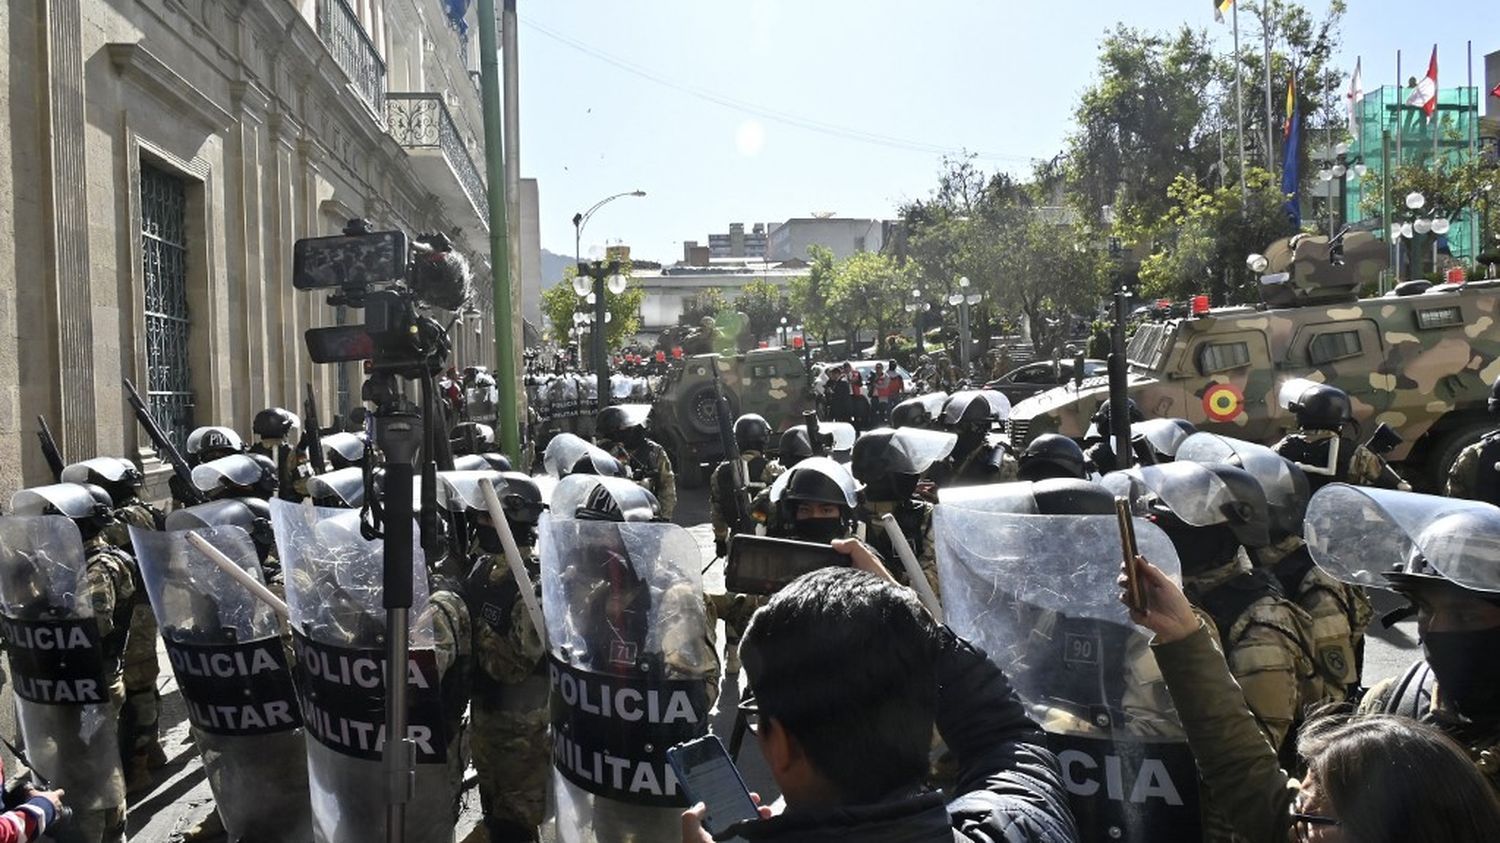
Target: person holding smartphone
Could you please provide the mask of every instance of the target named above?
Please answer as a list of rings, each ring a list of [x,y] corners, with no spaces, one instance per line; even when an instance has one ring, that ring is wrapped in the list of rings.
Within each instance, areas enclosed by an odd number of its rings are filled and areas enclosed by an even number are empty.
[[[740,650],[752,697],[742,704],[787,807],[777,816],[739,823],[729,832],[747,840],[974,841],[1075,841],[1077,833],[1055,756],[1046,748],[1040,727],[1028,717],[1004,674],[979,650],[934,621],[911,589],[898,585],[873,551],[858,540],[837,540],[832,547],[850,557],[852,568],[827,568],[805,575],[782,590],[753,616]],[[958,783],[946,793],[925,787],[934,723],[958,761]],[[708,811],[701,803],[683,813],[683,840],[694,843],[711,840],[701,825]]]

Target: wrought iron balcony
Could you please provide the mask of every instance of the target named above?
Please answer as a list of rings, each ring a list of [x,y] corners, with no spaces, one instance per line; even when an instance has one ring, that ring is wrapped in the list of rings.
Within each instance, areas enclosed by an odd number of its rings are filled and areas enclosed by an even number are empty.
[[[488,217],[485,179],[462,138],[441,96],[435,93],[392,92],[386,95],[388,128],[392,137],[412,154],[417,164],[437,153],[446,164],[449,182],[455,181],[468,208],[486,230]],[[441,180],[419,166],[419,171],[432,182],[433,191],[442,197],[445,192]]]
[[[386,66],[376,46],[365,30],[354,11],[345,0],[318,0],[316,8],[317,30],[336,62],[349,78],[362,99],[369,105],[378,120],[385,119],[386,77]]]

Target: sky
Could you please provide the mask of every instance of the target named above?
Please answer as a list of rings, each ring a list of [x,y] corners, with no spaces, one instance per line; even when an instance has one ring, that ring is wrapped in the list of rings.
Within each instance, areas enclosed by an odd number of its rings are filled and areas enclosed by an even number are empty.
[[[1033,159],[1049,159],[1062,150],[1079,96],[1093,81],[1099,41],[1117,22],[1157,32],[1187,24],[1207,29],[1229,50],[1230,26],[1214,23],[1211,0],[1080,0],[1024,3],[1011,0],[519,0],[521,174],[539,180],[542,247],[560,254],[572,254],[574,214],[615,193],[643,189],[646,197],[623,197],[596,212],[582,232],[584,257],[610,243],[629,243],[633,257],[669,262],[682,258],[682,242],[729,230],[729,222],[772,222],[824,212],[851,217],[893,218],[900,203],[930,194],[947,153],[976,152],[982,169],[1026,173]],[[1496,0],[1349,0],[1342,30],[1341,66],[1348,72],[1361,55],[1366,91],[1395,80],[1395,51],[1403,50],[1403,75],[1423,75],[1434,42],[1439,48],[1441,87],[1464,83],[1466,39],[1474,38],[1476,84],[1483,84],[1483,54],[1500,50]],[[1327,9],[1325,0],[1306,0],[1317,18]],[[1243,16],[1242,41],[1251,37],[1252,21]]]

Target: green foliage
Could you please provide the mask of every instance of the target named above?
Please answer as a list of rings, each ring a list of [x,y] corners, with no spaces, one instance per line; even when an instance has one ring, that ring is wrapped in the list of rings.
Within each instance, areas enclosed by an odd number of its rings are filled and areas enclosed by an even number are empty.
[[[1252,167],[1246,178],[1247,199],[1243,205],[1238,185],[1208,188],[1180,175],[1168,189],[1169,206],[1163,218],[1147,220],[1132,212],[1116,227],[1122,237],[1134,242],[1153,245],[1139,267],[1142,297],[1181,300],[1194,294],[1208,293],[1216,305],[1258,301],[1258,281],[1245,265],[1248,255],[1264,251],[1268,243],[1292,233],[1283,208],[1284,198],[1268,172]]]
[[[610,316],[605,335],[607,348],[611,350],[620,348],[635,335],[639,327],[641,306],[645,296],[645,290],[631,280],[631,265],[627,263],[622,266],[622,273],[627,279],[627,288],[621,294],[605,293],[607,312]],[[563,281],[542,292],[541,310],[551,324],[554,338],[559,341],[565,341],[573,324],[573,312],[593,312],[573,291],[572,280],[576,274],[576,267],[571,265],[564,269]]]
[[[728,303],[721,289],[716,287],[710,287],[702,290],[689,300],[684,303],[683,311],[678,320],[680,325],[691,327],[698,327],[703,317],[716,317],[722,312],[728,309]]]
[[[780,319],[787,314],[787,307],[780,288],[766,280],[758,279],[745,284],[733,303],[733,309],[748,316],[750,330],[756,339],[770,337],[780,329]]]
[[[905,268],[901,267],[887,254],[860,251],[838,265],[832,288],[826,297],[826,306],[838,326],[851,334],[867,329],[875,331],[877,339],[877,353],[883,355],[888,330],[906,319],[902,307],[911,288],[910,276]]]
[[[824,247],[815,245],[809,248],[810,260],[809,275],[790,280],[787,290],[789,310],[800,315],[807,335],[827,338],[834,332],[843,330],[827,307],[827,301],[834,284],[837,268],[832,252]]]

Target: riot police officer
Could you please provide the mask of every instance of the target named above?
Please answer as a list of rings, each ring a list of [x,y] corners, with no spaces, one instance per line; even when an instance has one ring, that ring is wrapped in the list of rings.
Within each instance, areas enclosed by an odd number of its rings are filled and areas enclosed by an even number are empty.
[[[1083,450],[1073,439],[1059,434],[1042,434],[1029,442],[1018,460],[1018,479],[1028,481],[1036,481],[1053,478],[1068,478],[1085,479],[1087,475]]]
[[[1092,473],[1104,475],[1124,467],[1114,452],[1111,401],[1107,399],[1098,406],[1090,421],[1090,425],[1084,436],[1086,464]],[[1133,399],[1127,399],[1128,412],[1131,423],[1143,421],[1144,417]]]
[[[610,454],[627,466],[632,479],[655,496],[660,503],[662,517],[670,520],[675,509],[676,487],[674,470],[665,448],[647,436],[646,425],[650,410],[650,405],[613,405],[598,411],[595,426],[595,440]]]
[[[264,456],[274,461],[277,471],[278,488],[288,500],[299,501],[304,493],[303,485],[306,477],[313,472],[300,446],[302,423],[297,415],[281,407],[271,407],[259,411],[253,419],[252,429],[257,441],[247,449],[251,454]]]
[[[193,470],[192,476],[195,487],[211,500],[252,497],[267,500],[275,495],[278,486],[276,465],[266,455],[239,453],[198,464]]]
[[[857,481],[863,485],[864,505],[859,509],[868,544],[890,562],[893,575],[905,585],[907,576],[883,523],[883,515],[891,514],[936,595],[940,595],[932,529],[932,504],[916,497],[918,481],[932,464],[944,459],[952,452],[957,440],[955,434],[909,428],[894,429],[885,428],[864,433],[855,443],[849,468]]]
[[[859,487],[846,467],[826,457],[814,457],[802,461],[772,484],[769,498],[774,511],[768,531],[770,535],[822,543],[841,538],[857,537],[857,521],[855,514],[858,505]]]
[[[122,843],[125,839],[125,796],[119,746],[113,735],[123,699],[123,660],[128,638],[137,577],[132,559],[105,539],[103,533],[113,519],[111,497],[97,486],[65,483],[17,491],[10,504],[14,516],[62,515],[73,522],[82,541],[83,575],[98,641],[99,664],[97,705],[44,705],[37,696],[23,690],[24,682],[61,677],[21,677],[14,683],[16,694],[27,706],[39,706],[36,722],[50,722],[48,735],[29,735],[33,756],[55,751],[66,756],[63,744],[71,745],[78,756],[53,758],[53,779],[66,788],[75,813],[69,825],[59,828],[55,839],[88,843]],[[14,622],[72,616],[71,607],[54,600],[72,600],[73,594],[55,594],[36,578],[29,584],[40,605],[33,608],[41,617],[19,617],[29,612],[8,586],[24,579],[16,568],[7,571],[6,613]],[[58,563],[64,564],[73,554],[61,546],[41,548],[55,563],[44,573],[33,561],[30,566],[41,576],[56,576]],[[19,557],[6,564],[25,563]],[[61,684],[82,687],[76,681]],[[18,671],[14,658],[11,671]]]
[[[776,458],[768,462],[763,472],[763,478],[767,485],[803,460],[814,455],[814,450],[805,426],[800,425],[789,428],[780,436]]]
[[[1448,496],[1474,499],[1500,506],[1500,428],[1486,434],[1477,441],[1462,450],[1448,471],[1445,492]],[[1500,375],[1493,383],[1487,403],[1489,413],[1500,418]]]
[[[321,443],[330,471],[353,467],[361,467],[364,463],[367,447],[366,434],[345,431],[321,437]]]
[[[1300,466],[1307,475],[1313,493],[1333,481],[1407,490],[1411,487],[1400,479],[1382,458],[1343,433],[1353,419],[1349,394],[1334,386],[1298,379],[1284,384],[1277,399],[1294,414],[1298,427],[1272,447],[1277,453]]]
[[[890,426],[894,428],[908,427],[936,427],[941,420],[942,409],[948,398],[947,393],[935,392],[916,396],[902,400],[890,410]]]
[[[190,468],[223,457],[244,452],[246,448],[240,436],[231,428],[220,426],[202,426],[195,429],[189,434],[184,451]]]
[[[1008,446],[991,434],[994,426],[1008,417],[1010,403],[1001,393],[990,390],[967,390],[953,393],[944,404],[942,418],[944,428],[958,436],[952,453],[942,466],[933,467],[933,478],[939,487],[957,486],[1006,482],[1017,478],[1017,460],[1007,450]]]
[[[160,672],[157,654],[158,627],[142,583],[137,579],[123,668],[125,695],[120,724],[122,752],[128,790],[134,792],[150,784],[150,771],[164,766],[167,760],[159,739],[159,693],[156,682]],[[144,483],[143,475],[129,460],[113,457],[98,457],[66,466],[61,475],[62,482],[92,485],[105,490],[111,501],[114,517],[101,534],[111,546],[132,554],[128,527],[157,530],[164,526],[165,514],[139,496]]]
[[[743,465],[747,497],[752,502],[774,477],[768,479],[767,474],[769,463],[766,453],[771,433],[770,424],[759,414],[743,414],[734,422],[734,438],[739,451],[737,458]],[[722,557],[727,551],[728,539],[733,532],[754,529],[752,524],[730,524],[734,506],[734,461],[726,459],[711,474],[709,487],[711,524],[714,532],[716,553]],[[810,443],[807,450],[811,453]]]

